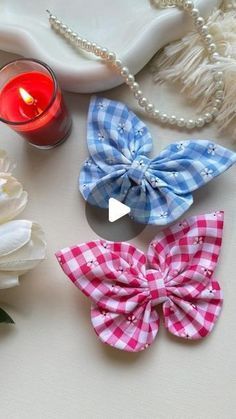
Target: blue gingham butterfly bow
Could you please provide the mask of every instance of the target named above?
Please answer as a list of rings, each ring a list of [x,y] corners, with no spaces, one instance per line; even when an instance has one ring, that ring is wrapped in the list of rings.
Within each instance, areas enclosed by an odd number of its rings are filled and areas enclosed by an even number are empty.
[[[226,170],[236,162],[236,153],[229,150],[208,140],[192,140],[173,143],[166,148],[154,159],[149,159],[149,154],[152,148],[152,138],[145,124],[130,110],[122,103],[98,97],[92,97],[88,115],[87,140],[90,157],[84,164],[81,170],[79,181],[80,190],[86,201],[93,205],[104,208],[108,208],[109,198],[113,197],[131,208],[131,217],[136,221],[147,224],[165,225],[177,219],[190,207],[193,202],[192,192],[205,184]]]

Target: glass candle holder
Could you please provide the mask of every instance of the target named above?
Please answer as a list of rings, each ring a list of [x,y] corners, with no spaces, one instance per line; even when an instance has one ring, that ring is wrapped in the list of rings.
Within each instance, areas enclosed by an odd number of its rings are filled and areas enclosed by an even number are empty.
[[[61,90],[59,86],[54,73],[49,66],[38,60],[26,59],[19,59],[9,63],[0,69],[0,120],[8,125],[31,144],[39,148],[48,149],[56,146],[63,142],[68,136],[71,129],[72,121],[64,101]]]

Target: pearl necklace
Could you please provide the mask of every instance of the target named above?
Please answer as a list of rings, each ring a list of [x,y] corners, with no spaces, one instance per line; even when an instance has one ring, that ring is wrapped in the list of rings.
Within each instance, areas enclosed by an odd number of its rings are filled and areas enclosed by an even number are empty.
[[[53,29],[54,29],[76,47],[84,50],[102,58],[108,65],[118,71],[132,92],[139,105],[152,117],[161,123],[188,129],[200,128],[207,124],[212,122],[218,114],[223,102],[224,96],[224,90],[223,73],[217,70],[217,66],[220,57],[216,45],[213,41],[213,37],[209,33],[208,25],[205,22],[204,18],[200,16],[199,10],[194,7],[193,1],[189,0],[155,0],[155,4],[162,8],[177,7],[189,13],[206,49],[209,58],[209,62],[216,65],[212,70],[215,89],[211,104],[208,111],[196,119],[189,119],[187,120],[183,117],[178,117],[175,115],[169,115],[160,111],[145,97],[134,77],[129,70],[116,55],[115,53],[110,51],[106,48],[100,46],[83,38],[59,20],[47,10],[49,14],[49,21]]]

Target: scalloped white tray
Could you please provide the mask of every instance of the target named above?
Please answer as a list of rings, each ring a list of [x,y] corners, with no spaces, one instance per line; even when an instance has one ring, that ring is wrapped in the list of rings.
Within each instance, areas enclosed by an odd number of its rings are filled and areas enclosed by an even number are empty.
[[[163,10],[159,10],[152,6],[148,0],[121,0],[117,1],[105,0],[39,0],[35,1],[29,0],[0,0],[0,49],[22,55],[26,57],[32,57],[40,59],[48,63],[55,71],[63,88],[70,91],[85,93],[101,91],[117,86],[122,83],[122,79],[91,55],[76,51],[63,39],[51,30],[45,10],[49,9],[67,24],[84,37],[114,51],[124,62],[134,74],[141,70],[157,51],[166,44],[183,36],[190,29],[190,22],[184,13],[174,8]],[[196,4],[200,9],[203,15],[208,15],[214,7],[219,6],[222,0],[196,0]]]

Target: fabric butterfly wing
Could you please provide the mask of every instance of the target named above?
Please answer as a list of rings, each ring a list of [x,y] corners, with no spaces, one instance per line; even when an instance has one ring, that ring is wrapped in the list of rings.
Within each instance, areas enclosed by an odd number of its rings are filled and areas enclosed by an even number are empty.
[[[164,320],[166,328],[173,334],[179,337],[194,339],[199,339],[209,334],[213,327],[220,312],[223,300],[219,283],[214,278],[214,272],[218,259],[222,241],[223,223],[223,212],[217,212],[209,215],[190,218],[166,230],[156,239],[152,243],[149,249],[148,258],[150,265],[153,269],[159,269],[162,273],[168,296],[163,305]]]
[[[111,196],[123,202],[129,188],[131,187],[131,182],[126,173],[133,160],[137,156],[148,155],[152,148],[152,139],[144,123],[122,103],[98,97],[94,97],[91,99],[88,116],[87,135],[87,140],[90,157],[84,164],[80,173],[79,182],[79,188],[84,198],[94,205],[97,205],[104,208],[108,207],[108,201]]]
[[[120,349],[133,352],[140,351],[152,343],[158,331],[159,320],[158,315],[151,305],[150,293],[146,275],[146,256],[127,243],[111,243],[98,240],[77,246],[64,249],[56,254],[58,260],[65,273],[80,290],[92,300],[91,319],[96,333],[103,342]]]
[[[188,194],[204,185],[214,178],[218,176],[232,166],[236,161],[236,153],[228,149],[207,140],[189,140],[191,141],[178,142],[172,144],[162,151],[158,157],[152,161],[145,176],[151,185],[154,177],[159,188],[167,188],[176,194],[182,196]]]

